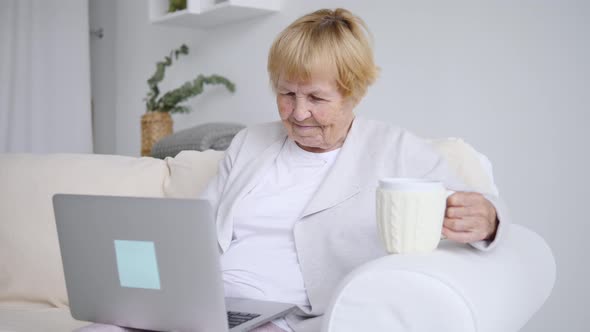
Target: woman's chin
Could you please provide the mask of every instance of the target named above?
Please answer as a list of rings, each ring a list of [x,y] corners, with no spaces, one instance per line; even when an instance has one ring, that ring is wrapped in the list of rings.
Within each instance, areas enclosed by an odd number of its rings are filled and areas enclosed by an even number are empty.
[[[297,144],[300,147],[305,150],[310,151],[317,150],[321,150],[322,148],[321,149],[322,144],[318,142],[316,141],[318,140],[312,140],[304,138],[295,138],[294,140]]]

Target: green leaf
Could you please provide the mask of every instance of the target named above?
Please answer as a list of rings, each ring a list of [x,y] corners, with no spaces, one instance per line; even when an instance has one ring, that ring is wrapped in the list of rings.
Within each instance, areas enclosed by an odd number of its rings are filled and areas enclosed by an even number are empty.
[[[231,93],[235,92],[235,84],[224,77],[217,75],[213,75],[209,76],[199,75],[192,81],[187,81],[181,86],[164,94],[159,99],[160,91],[157,85],[165,78],[165,69],[173,64],[172,58],[177,59],[180,55],[189,53],[189,49],[186,44],[182,44],[179,48],[171,51],[169,56],[166,56],[163,61],[157,63],[155,72],[147,81],[149,89],[145,99],[147,111],[158,111],[176,113],[185,113],[190,112],[190,107],[179,104],[202,93],[205,85],[224,85]]]
[[[190,108],[188,106],[180,105],[175,107],[170,110],[171,113],[188,113],[190,112]]]

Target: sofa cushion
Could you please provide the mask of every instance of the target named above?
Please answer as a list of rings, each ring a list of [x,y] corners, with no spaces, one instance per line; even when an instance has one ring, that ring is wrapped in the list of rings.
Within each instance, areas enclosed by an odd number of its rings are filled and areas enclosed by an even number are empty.
[[[470,145],[458,138],[443,138],[430,141],[436,151],[440,153],[445,158],[448,163],[450,168],[471,188],[482,193],[494,196],[498,196],[498,190],[494,182],[492,169],[492,165],[486,156],[478,152]]]
[[[58,307],[67,305],[67,298],[52,204],[52,196],[56,193],[68,193],[163,197],[162,185],[168,172],[165,162],[157,159],[101,155],[63,154],[43,155],[20,154],[0,154],[0,245],[0,302],[36,302]]]
[[[164,192],[167,197],[188,198],[196,198],[205,188],[209,181],[217,172],[219,161],[223,158],[224,152],[222,151],[207,150],[202,152],[196,151],[182,151],[173,158],[169,157],[165,159],[171,173],[164,183]]]
[[[28,331],[59,332],[70,331],[74,331],[85,326],[89,325],[89,322],[79,321],[72,318],[69,308],[51,308],[35,306],[31,304],[24,306],[4,305],[0,304],[0,331],[6,332],[11,331],[17,331],[21,332]]]

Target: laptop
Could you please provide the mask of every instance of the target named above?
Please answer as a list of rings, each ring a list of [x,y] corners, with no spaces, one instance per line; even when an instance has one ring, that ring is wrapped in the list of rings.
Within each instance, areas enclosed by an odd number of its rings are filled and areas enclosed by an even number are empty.
[[[57,194],[52,197],[66,284],[72,317],[79,320],[157,331],[247,331],[285,315],[296,307],[292,304],[280,303],[233,298],[225,298],[221,273],[215,223],[209,202],[202,200]]]

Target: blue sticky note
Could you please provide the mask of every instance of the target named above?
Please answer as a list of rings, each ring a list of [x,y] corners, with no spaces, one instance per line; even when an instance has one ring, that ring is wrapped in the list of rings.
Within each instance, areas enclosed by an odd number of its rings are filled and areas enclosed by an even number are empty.
[[[139,288],[160,290],[160,280],[154,242],[145,241],[114,240],[117,265],[121,287]]]

